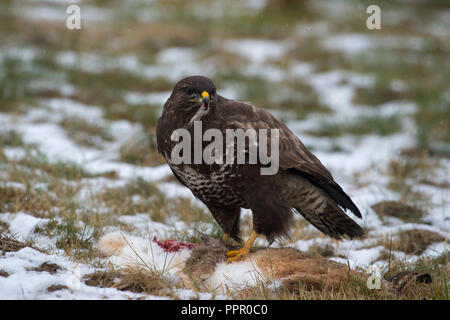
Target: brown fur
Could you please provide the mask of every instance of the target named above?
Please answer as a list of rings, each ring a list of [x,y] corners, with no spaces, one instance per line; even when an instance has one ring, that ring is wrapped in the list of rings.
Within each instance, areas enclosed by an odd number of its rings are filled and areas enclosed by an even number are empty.
[[[281,279],[284,287],[290,291],[299,291],[302,287],[308,290],[315,289],[320,289],[332,287],[337,288],[341,285],[343,281],[347,281],[351,277],[363,277],[367,278],[367,275],[353,270],[349,270],[347,266],[322,257],[301,252],[293,248],[280,248],[276,249],[268,248],[258,250],[251,254],[250,259],[254,260],[267,278],[268,279]]]
[[[183,285],[191,289],[198,289],[202,287],[204,283],[214,271],[217,264],[225,261],[225,253],[227,252],[227,248],[217,241],[210,241],[197,247],[193,250],[189,259],[185,262],[185,266],[182,272],[178,274]]]
[[[262,248],[251,252],[247,258],[258,266],[262,272],[264,278],[270,281],[275,280],[281,280],[284,288],[292,292],[296,292],[303,288],[308,290],[315,289],[332,288],[337,288],[350,277],[359,277],[365,282],[369,275],[352,270],[349,270],[347,266],[322,257],[316,254],[303,253],[296,249],[292,248]],[[225,253],[228,249],[218,241],[208,237],[208,242],[199,246],[193,250],[191,256],[186,262],[183,272],[179,275],[184,285],[190,289],[201,289],[203,284],[213,273],[217,264],[225,261]]]

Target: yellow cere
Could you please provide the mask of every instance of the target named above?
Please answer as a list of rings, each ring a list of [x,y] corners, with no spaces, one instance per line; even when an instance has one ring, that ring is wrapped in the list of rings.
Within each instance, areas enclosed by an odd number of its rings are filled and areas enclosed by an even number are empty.
[[[204,90],[201,94],[202,99],[204,99],[206,97],[210,98],[209,97],[209,93],[205,91]]]

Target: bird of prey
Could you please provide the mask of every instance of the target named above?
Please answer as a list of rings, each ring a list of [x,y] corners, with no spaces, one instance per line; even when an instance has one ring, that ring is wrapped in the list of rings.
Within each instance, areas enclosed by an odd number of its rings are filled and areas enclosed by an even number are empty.
[[[329,171],[282,122],[263,109],[246,102],[230,100],[217,94],[215,85],[212,80],[202,76],[192,76],[183,79],[177,83],[165,104],[157,125],[157,150],[166,160],[176,178],[192,191],[193,195],[202,201],[208,208],[224,233],[222,240],[226,243],[230,237],[240,242],[240,229],[239,224],[241,208],[251,209],[253,220],[253,231],[241,249],[227,252],[228,262],[238,261],[246,257],[258,235],[264,235],[270,244],[277,238],[287,235],[293,212],[297,212],[324,234],[336,239],[346,235],[350,238],[363,236],[363,229],[344,213],[348,210],[361,219],[360,211],[350,198],[336,182]],[[262,175],[260,169],[266,165],[262,164],[214,162],[210,163],[190,161],[175,163],[172,159],[172,151],[178,142],[172,135],[175,130],[182,129],[194,135],[194,124],[201,121],[203,133],[208,129],[217,129],[225,135],[227,129],[259,130],[264,129],[277,129],[279,137],[279,149],[278,170],[276,174]],[[208,142],[202,142],[201,149],[206,146]],[[190,142],[194,149],[194,139]]]

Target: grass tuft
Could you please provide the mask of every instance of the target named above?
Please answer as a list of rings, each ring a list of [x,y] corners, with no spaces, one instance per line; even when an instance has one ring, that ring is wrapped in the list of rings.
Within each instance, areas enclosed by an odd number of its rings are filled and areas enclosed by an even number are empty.
[[[115,288],[124,291],[130,291],[136,293],[142,293],[161,296],[166,296],[171,294],[170,286],[171,287],[170,282],[159,274],[151,271],[139,268],[125,268],[125,269],[100,272],[84,275],[83,280],[87,285],[105,288]]]
[[[396,116],[391,116],[387,117],[381,116],[362,116],[353,122],[337,124],[335,123],[325,122],[320,125],[320,129],[311,130],[307,130],[306,133],[314,136],[325,137],[337,137],[345,135],[353,135],[358,136],[372,134],[383,136],[387,136],[399,132],[402,128],[400,119]]]

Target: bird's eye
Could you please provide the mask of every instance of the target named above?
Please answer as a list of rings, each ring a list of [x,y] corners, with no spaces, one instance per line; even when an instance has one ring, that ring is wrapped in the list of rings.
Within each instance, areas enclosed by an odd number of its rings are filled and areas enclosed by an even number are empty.
[[[190,89],[186,89],[188,90],[186,91],[189,96],[194,96],[195,94],[195,89],[189,88]]]

